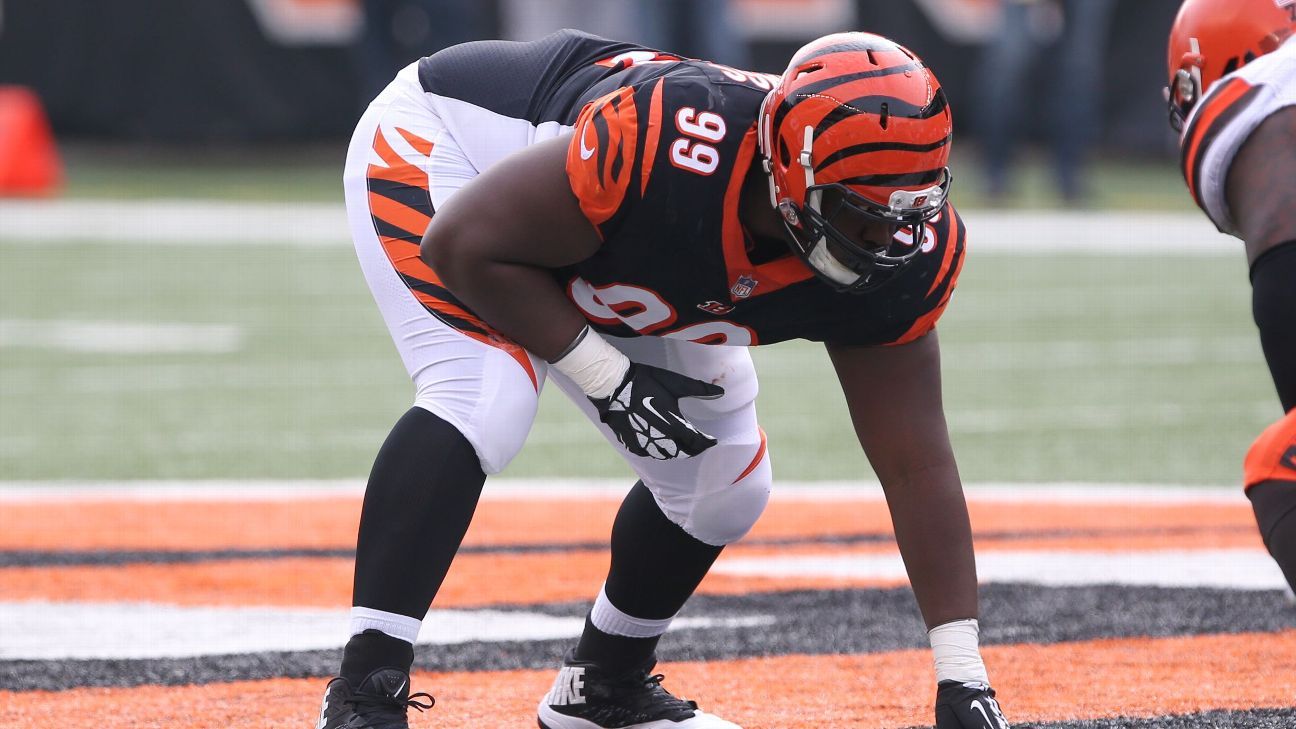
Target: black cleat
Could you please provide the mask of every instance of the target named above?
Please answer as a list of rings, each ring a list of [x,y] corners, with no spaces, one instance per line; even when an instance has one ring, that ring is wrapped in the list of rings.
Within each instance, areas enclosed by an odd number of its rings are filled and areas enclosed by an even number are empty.
[[[939,682],[935,708],[937,729],[1010,729],[1008,724],[995,697],[995,691],[986,684],[978,682],[960,682],[951,680]]]
[[[432,708],[435,702],[432,696],[426,693],[409,694],[409,674],[397,668],[383,668],[371,672],[360,684],[358,689],[353,689],[348,680],[342,677],[334,678],[327,686],[316,729],[408,729],[407,710],[411,706],[421,711]],[[426,703],[417,699],[427,698]]]
[[[651,660],[638,668],[618,676],[608,675],[593,664],[574,661],[569,657],[560,670],[553,687],[540,704],[538,710],[538,724],[541,729],[740,729],[738,725],[698,710],[696,703],[676,697],[661,686],[663,675],[651,673],[656,661]]]

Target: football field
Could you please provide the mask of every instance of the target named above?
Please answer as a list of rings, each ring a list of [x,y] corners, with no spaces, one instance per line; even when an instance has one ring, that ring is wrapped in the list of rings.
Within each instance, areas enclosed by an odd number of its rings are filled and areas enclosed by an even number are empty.
[[[48,728],[83,725],[86,706],[95,706],[96,727],[263,729],[313,726],[324,681],[336,666],[345,621],[360,488],[380,441],[411,399],[409,383],[359,273],[336,205],[325,203],[0,203],[0,705],[14,726]],[[1014,727],[1292,726],[1296,720],[1296,614],[1260,541],[1239,484],[1242,456],[1254,436],[1280,414],[1251,320],[1242,252],[1192,214],[968,212],[971,254],[941,326],[946,411],[971,504],[979,558],[987,662]],[[751,729],[929,725],[931,663],[877,487],[851,429],[822,347],[792,342],[753,351],[763,387],[758,405],[775,467],[776,497],[756,531],[725,554],[661,647],[666,686]],[[412,727],[526,727],[605,572],[607,528],[630,471],[553,387],[548,389],[526,449],[499,482],[489,482],[483,506],[423,634],[413,689],[435,693],[439,704]]]

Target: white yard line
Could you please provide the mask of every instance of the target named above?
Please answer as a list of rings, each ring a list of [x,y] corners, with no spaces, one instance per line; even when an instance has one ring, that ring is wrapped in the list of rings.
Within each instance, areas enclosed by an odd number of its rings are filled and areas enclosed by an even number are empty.
[[[148,322],[92,321],[58,319],[47,320],[4,319],[0,321],[0,349],[33,349],[85,353],[125,354],[192,353],[219,354],[237,352],[242,348],[245,338],[242,327],[226,324],[195,324]]]
[[[342,204],[297,202],[267,203],[194,200],[0,200],[0,241],[42,244],[77,242],[130,243],[175,246],[209,245],[213,243],[309,246],[343,246],[349,242],[349,229]],[[973,251],[1006,251],[1019,254],[1074,253],[1104,255],[1240,256],[1240,243],[1217,232],[1203,216],[1191,213],[1085,212],[1054,211],[1018,212],[975,210],[964,215]]]
[[[175,502],[278,502],[328,498],[359,498],[365,485],[361,479],[325,480],[43,481],[0,481],[0,503],[50,503],[74,501]],[[1083,504],[1173,504],[1178,505],[1247,504],[1239,486],[1232,485],[1200,486],[1169,484],[1104,483],[1063,482],[1051,483],[1020,483],[988,482],[967,484],[963,487],[970,500],[990,502],[1029,502]],[[631,482],[627,479],[525,479],[493,478],[488,481],[482,499],[487,500],[563,501],[623,498]],[[785,502],[875,502],[883,499],[880,485],[872,481],[778,481],[771,500]]]
[[[347,638],[348,613],[347,609],[198,607],[129,603],[21,602],[0,604],[0,660],[103,659],[139,659],[340,648]],[[419,643],[441,645],[481,641],[525,641],[578,638],[585,622],[581,617],[557,617],[529,611],[481,610],[431,610],[424,620]],[[772,616],[746,616],[730,618],[682,618],[673,622],[671,628],[758,627],[775,623]]]
[[[981,583],[1011,582],[1061,586],[1081,586],[1108,584],[1171,587],[1196,587],[1247,590],[1281,590],[1287,585],[1281,571],[1266,551],[1258,548],[1111,552],[1087,551],[1016,551],[978,550],[976,561],[978,578]],[[898,554],[852,554],[720,559],[712,571],[719,574],[773,578],[811,577],[864,580],[906,580],[905,568]]]

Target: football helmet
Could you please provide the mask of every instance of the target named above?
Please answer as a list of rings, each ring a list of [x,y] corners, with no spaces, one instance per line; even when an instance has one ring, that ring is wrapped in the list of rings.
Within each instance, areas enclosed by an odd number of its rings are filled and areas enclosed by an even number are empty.
[[[771,203],[780,214],[793,249],[818,277],[837,290],[856,293],[873,290],[891,280],[921,252],[926,222],[940,213],[952,180],[947,166],[952,136],[952,119],[947,99],[935,77],[912,52],[885,37],[859,32],[828,35],[801,47],[762,104],[758,126],[759,145],[770,187]],[[886,242],[863,241],[859,235],[862,225],[882,222],[889,226]],[[895,234],[906,227],[909,235]]]
[[[1168,50],[1169,85],[1165,90],[1171,126],[1180,132],[1193,107],[1217,80],[1260,56],[1274,51],[1296,31],[1296,0],[1185,0],[1180,8],[1169,37]]]

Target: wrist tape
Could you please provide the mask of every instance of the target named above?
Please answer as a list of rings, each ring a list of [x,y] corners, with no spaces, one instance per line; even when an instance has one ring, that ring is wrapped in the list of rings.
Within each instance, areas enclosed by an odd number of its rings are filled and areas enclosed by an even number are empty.
[[[952,621],[932,628],[928,633],[934,657],[937,682],[950,680],[962,683],[975,682],[989,684],[987,672],[979,651],[978,643],[979,627],[976,618]]]
[[[588,397],[598,399],[610,397],[625,377],[630,365],[629,359],[596,332],[586,326],[559,359],[550,364],[554,368],[571,379]]]

